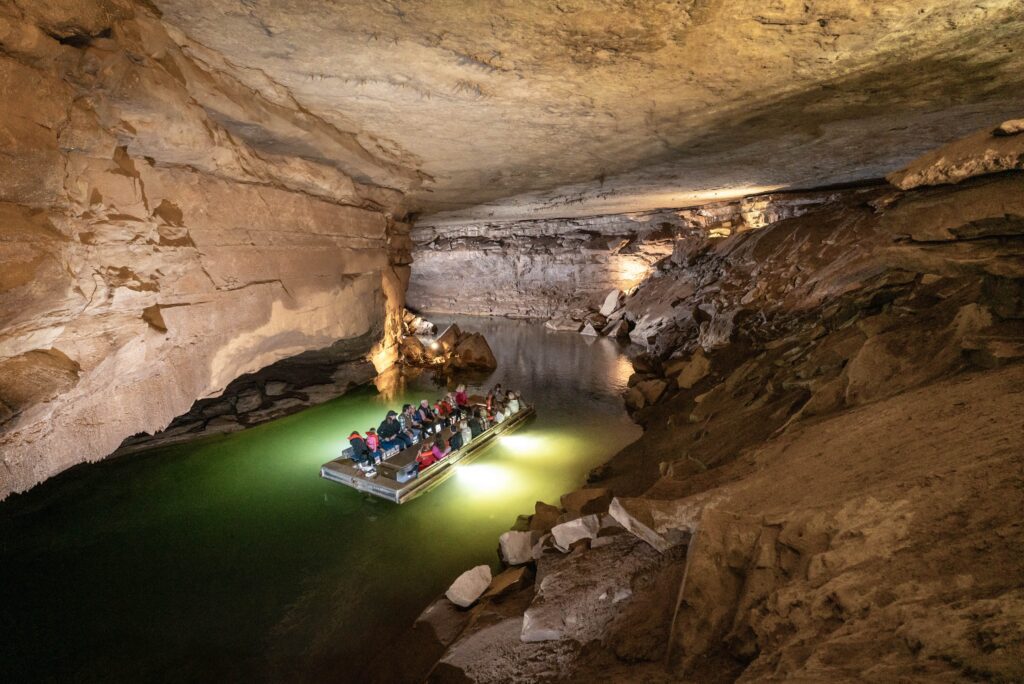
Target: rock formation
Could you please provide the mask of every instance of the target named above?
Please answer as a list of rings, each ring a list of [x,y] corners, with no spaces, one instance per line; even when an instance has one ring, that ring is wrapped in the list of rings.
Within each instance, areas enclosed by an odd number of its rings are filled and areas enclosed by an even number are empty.
[[[461,223],[610,214],[703,204],[785,187],[805,188],[880,177],[926,151],[996,121],[1019,116],[1024,104],[1024,55],[1013,47],[1024,43],[1024,25],[1017,0],[880,3],[857,0],[727,0],[678,2],[566,0],[490,3],[485,10],[458,0],[327,3],[304,0],[153,0],[167,22],[228,62],[246,66],[241,75],[247,86],[275,100],[289,98],[343,130],[357,131],[358,139],[415,160],[429,181],[409,196],[416,210]]]
[[[672,254],[676,244],[684,237],[725,236],[803,213],[830,200],[836,193],[827,192],[764,195],[682,209],[557,220],[537,220],[431,225],[429,217],[419,223],[413,235],[415,264],[409,291],[410,305],[432,312],[572,320],[582,321],[589,309],[600,310],[610,290],[628,291],[636,287],[659,261]],[[553,323],[552,327],[566,329],[572,323]]]
[[[892,178],[905,189],[880,186],[843,191],[808,213],[724,238],[686,236],[623,303],[641,348],[625,400],[646,433],[592,478],[602,486],[563,496],[561,510],[539,503],[535,514],[500,540],[504,562],[536,570],[534,584],[480,603],[444,640],[427,677],[431,681],[568,681],[961,680],[1015,681],[1024,678],[1021,508],[1024,354],[1024,175],[1019,160],[1001,174],[982,175],[991,166],[992,128],[945,153],[928,156]],[[958,184],[909,188],[952,179]]]
[[[107,456],[129,435],[157,432],[200,398],[217,395],[236,377],[305,351],[358,339],[362,356],[383,339],[374,359],[383,365],[393,353],[408,275],[408,226],[395,218],[402,193],[419,180],[385,153],[319,119],[285,97],[269,98],[252,90],[236,70],[162,22],[149,4],[124,0],[75,3],[9,3],[0,9],[0,77],[5,95],[0,124],[6,152],[0,158],[0,447],[0,498],[26,488],[74,464]]]

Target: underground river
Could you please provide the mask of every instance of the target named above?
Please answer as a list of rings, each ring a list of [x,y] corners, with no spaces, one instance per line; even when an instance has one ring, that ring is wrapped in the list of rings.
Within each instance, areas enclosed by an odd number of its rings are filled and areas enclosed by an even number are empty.
[[[318,465],[338,455],[350,430],[376,426],[387,409],[422,398],[435,398],[440,390],[428,374],[410,379],[389,398],[370,387],[250,430],[76,468],[0,505],[0,681],[357,681],[367,662],[382,649],[400,654],[401,644],[392,642],[461,571],[481,562],[497,567],[497,538],[539,499],[556,503],[559,495],[582,484],[588,471],[640,436],[626,415],[619,396],[632,370],[620,347],[609,340],[546,331],[540,324],[502,319],[460,319],[464,328],[485,333],[499,361],[497,372],[465,379],[471,388],[501,382],[537,406],[538,416],[425,496],[399,507],[318,478]]]

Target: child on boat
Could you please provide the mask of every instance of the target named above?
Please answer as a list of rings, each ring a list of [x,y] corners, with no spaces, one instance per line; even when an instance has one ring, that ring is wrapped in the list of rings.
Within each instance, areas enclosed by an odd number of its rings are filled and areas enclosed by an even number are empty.
[[[373,466],[373,458],[366,442],[358,431],[353,431],[348,437],[352,450],[352,459],[357,465],[362,470],[368,474],[371,472],[375,473]]]
[[[445,448],[442,440],[438,438],[432,442],[428,441],[424,441],[416,458],[419,473],[448,456],[451,451],[451,447]]]
[[[374,462],[378,464],[383,460],[383,451],[381,448],[381,443],[374,427],[368,429],[365,439],[366,445]]]

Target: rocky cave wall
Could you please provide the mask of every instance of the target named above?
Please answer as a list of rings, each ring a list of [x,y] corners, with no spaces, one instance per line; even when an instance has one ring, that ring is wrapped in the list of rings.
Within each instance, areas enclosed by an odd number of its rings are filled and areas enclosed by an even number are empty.
[[[581,319],[614,288],[626,292],[636,287],[660,261],[670,256],[681,242],[733,234],[799,215],[835,198],[840,190],[758,195],[732,201],[714,202],[697,207],[577,218],[499,222],[430,224],[427,218],[413,230],[414,257],[409,296],[410,306],[427,312],[506,316],[545,319],[557,317]]]
[[[1024,121],[1010,121],[931,154],[888,178],[892,185],[849,190],[801,215],[722,238],[684,239],[620,305],[639,348],[624,400],[645,434],[589,477],[589,487],[564,495],[556,505],[540,502],[498,541],[505,571],[478,587],[471,610],[456,610],[446,597],[429,606],[407,641],[426,645],[409,657],[431,682],[574,681],[1019,681],[1024,677],[1022,581],[1024,478],[1024,138]]]
[[[383,366],[392,354],[408,277],[408,226],[394,217],[403,192],[418,179],[378,149],[367,150],[355,136],[316,119],[282,94],[276,101],[261,96],[235,78],[230,65],[162,23],[148,4],[121,0],[4,4],[0,9],[0,81],[5,97],[0,109],[0,263],[0,498],[25,489],[77,463],[106,457],[129,435],[157,432],[200,398],[216,395],[238,376],[301,353],[352,339],[349,357],[372,355]]]

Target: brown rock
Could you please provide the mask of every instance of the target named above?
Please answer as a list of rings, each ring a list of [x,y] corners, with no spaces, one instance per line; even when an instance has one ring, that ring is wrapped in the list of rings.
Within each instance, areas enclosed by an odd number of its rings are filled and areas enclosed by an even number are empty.
[[[459,368],[485,370],[494,370],[497,366],[497,361],[489,345],[483,335],[479,333],[471,333],[460,338],[453,351],[450,362],[452,367]]]
[[[561,500],[562,507],[568,512],[584,515],[596,513],[606,512],[611,502],[612,496],[611,491],[605,488],[584,488],[562,495]]]

